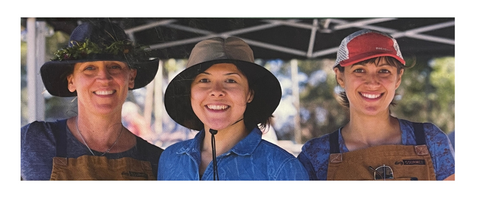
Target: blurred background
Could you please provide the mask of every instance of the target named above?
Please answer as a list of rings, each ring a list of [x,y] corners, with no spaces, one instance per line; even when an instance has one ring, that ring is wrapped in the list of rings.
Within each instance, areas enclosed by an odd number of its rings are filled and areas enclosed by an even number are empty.
[[[154,81],[145,87],[131,91],[123,107],[123,123],[131,131],[157,146],[165,148],[176,142],[192,138],[197,132],[189,130],[175,123],[165,111],[163,103],[163,94],[168,83],[176,74],[184,69],[190,52],[194,45],[201,40],[215,36],[236,36],[242,38],[251,46],[256,58],[255,62],[271,71],[280,81],[283,93],[281,102],[274,114],[274,123],[265,133],[264,138],[280,146],[295,155],[299,153],[302,145],[308,140],[332,132],[348,122],[348,111],[336,101],[336,93],[341,92],[341,88],[337,86],[332,68],[335,61],[337,47],[345,36],[364,28],[377,30],[391,34],[398,42],[408,65],[415,65],[406,70],[395,100],[397,105],[391,108],[393,116],[419,122],[432,122],[453,138],[455,129],[455,18],[256,18],[21,18],[21,126],[36,120],[51,121],[76,116],[76,99],[55,97],[50,95],[43,86],[39,72],[41,65],[52,58],[55,51],[66,46],[72,30],[82,22],[96,20],[108,20],[119,24],[136,44],[149,46],[155,56],[161,59],[159,70]]]

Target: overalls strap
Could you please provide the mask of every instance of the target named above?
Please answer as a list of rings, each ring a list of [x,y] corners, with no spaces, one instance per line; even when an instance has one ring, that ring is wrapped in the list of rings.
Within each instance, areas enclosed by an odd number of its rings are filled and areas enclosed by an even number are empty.
[[[52,131],[55,138],[56,146],[56,157],[66,157],[67,155],[67,150],[66,125],[66,120],[60,120],[60,121],[52,123],[51,128],[52,126]]]

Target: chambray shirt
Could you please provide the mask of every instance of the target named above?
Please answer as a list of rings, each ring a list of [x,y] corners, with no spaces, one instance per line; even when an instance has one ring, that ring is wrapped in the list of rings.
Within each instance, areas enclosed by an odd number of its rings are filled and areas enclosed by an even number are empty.
[[[432,123],[424,123],[425,141],[428,149],[430,153],[437,180],[442,180],[455,173],[455,153],[449,139],[445,133]],[[330,153],[329,135],[328,134],[321,137],[312,139],[305,143],[302,148],[302,152],[296,157],[300,160],[307,170],[312,180],[326,180]],[[408,121],[409,120],[398,119],[399,121],[402,134],[402,145],[416,145],[415,135],[412,122]],[[345,144],[345,143],[341,134],[341,127],[335,132],[339,134],[339,149],[342,154],[349,151]]]
[[[261,139],[262,132],[256,127],[248,136],[236,144],[232,149],[221,155],[217,156],[218,174],[220,180],[308,180],[308,174],[300,162],[291,154],[276,145]],[[157,180],[213,180],[213,167],[212,162],[208,165],[205,171],[200,178],[199,167],[201,160],[201,143],[203,142],[205,131],[201,130],[193,139],[179,142],[170,146],[163,152],[159,161],[158,173]]]

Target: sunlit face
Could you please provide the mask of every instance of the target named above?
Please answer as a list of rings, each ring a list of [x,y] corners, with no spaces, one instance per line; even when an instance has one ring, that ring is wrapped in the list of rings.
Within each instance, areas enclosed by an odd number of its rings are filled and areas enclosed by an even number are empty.
[[[212,66],[205,71],[196,76],[191,85],[191,105],[194,112],[197,116],[204,124],[206,128],[210,128],[220,130],[230,126],[238,120],[242,119],[248,103],[253,99],[253,94],[249,88],[247,79],[235,65],[230,63],[219,63]]]
[[[382,58],[378,64],[373,63],[357,64],[346,66],[344,73],[340,72],[338,68],[335,68],[335,72],[337,76],[337,82],[344,88],[350,104],[350,110],[361,114],[374,115],[381,113],[388,113],[389,106],[395,95],[395,91],[399,86],[401,82],[401,77],[403,74],[403,69],[398,72],[396,67],[390,65]]]
[[[70,92],[77,91],[78,103],[79,109],[85,109],[95,113],[102,113],[106,114],[115,111],[121,111],[121,108],[127,96],[129,88],[133,88],[136,75],[136,69],[130,69],[126,63],[118,61],[95,61],[93,62],[87,62],[77,63],[74,67],[73,73],[67,77],[68,83],[68,88]]]

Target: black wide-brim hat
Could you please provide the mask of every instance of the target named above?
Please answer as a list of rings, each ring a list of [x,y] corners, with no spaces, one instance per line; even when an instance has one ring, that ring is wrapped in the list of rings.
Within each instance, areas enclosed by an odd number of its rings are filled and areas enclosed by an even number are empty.
[[[225,39],[218,37],[200,41],[194,48],[191,53],[187,64],[187,68],[181,72],[171,80],[165,92],[165,97],[164,101],[166,110],[170,117],[176,122],[190,129],[197,130],[202,130],[204,126],[192,109],[190,96],[191,92],[191,85],[196,76],[206,70],[213,65],[219,63],[232,63],[247,77],[250,88],[254,90],[254,99],[248,104],[244,115],[249,115],[251,118],[244,118],[246,122],[257,124],[270,117],[278,106],[282,95],[280,83],[276,77],[269,71],[265,68],[254,63],[253,53],[249,46],[241,39],[234,37],[230,37]]]
[[[149,56],[148,52],[144,47],[134,46],[125,33],[123,29],[116,24],[104,21],[99,21],[95,22],[89,22],[83,23],[75,28],[72,33],[67,48],[58,50],[55,54],[55,58],[43,64],[40,70],[43,83],[48,92],[52,95],[62,97],[68,97],[77,96],[76,92],[69,92],[68,87],[67,76],[72,74],[75,63],[98,61],[121,61],[127,63],[129,67],[137,70],[137,75],[134,82],[134,86],[131,90],[144,87],[154,79],[158,69],[159,60]]]

